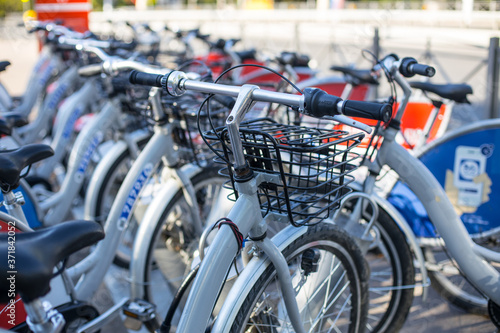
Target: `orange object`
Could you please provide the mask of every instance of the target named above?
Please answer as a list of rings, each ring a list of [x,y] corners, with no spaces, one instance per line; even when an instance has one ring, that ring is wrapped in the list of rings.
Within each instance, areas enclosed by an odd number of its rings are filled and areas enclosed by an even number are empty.
[[[424,128],[433,108],[432,104],[424,102],[409,102],[401,121],[401,131],[405,139],[409,142],[399,142],[407,149],[412,149],[418,142]],[[440,109],[437,117],[431,129],[427,142],[431,141],[439,136],[439,131],[445,117],[446,107],[444,104]],[[334,129],[344,130],[352,134],[361,132],[360,130],[341,124]],[[376,126],[377,121],[353,117],[353,119],[371,126]],[[368,148],[371,137],[371,135],[365,134],[365,137],[359,146],[361,148]],[[393,109],[396,111],[399,105],[397,102]],[[393,117],[395,114],[394,110]]]
[[[408,142],[404,142],[403,146],[408,149],[413,147],[418,141],[428,120],[432,110],[434,108],[432,104],[423,102],[409,102],[401,121],[401,131]],[[437,117],[433,125],[429,134],[428,142],[436,138],[439,130],[443,121],[446,109],[444,104],[440,109]]]
[[[88,0],[35,0],[35,9],[37,13],[37,19],[41,21],[61,21],[61,24],[69,28],[79,32],[83,32],[88,31],[89,26],[88,23],[88,15],[92,8],[92,3]]]

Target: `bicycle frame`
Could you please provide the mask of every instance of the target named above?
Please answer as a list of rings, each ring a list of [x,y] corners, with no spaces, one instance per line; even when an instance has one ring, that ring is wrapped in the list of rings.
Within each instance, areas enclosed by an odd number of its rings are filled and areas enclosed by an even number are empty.
[[[76,92],[67,99],[61,107],[56,118],[54,126],[54,136],[51,145],[55,153],[52,157],[44,161],[40,166],[36,168],[36,175],[44,179],[48,179],[53,172],[55,167],[63,158],[66,152],[66,148],[71,142],[75,123],[80,116],[88,109],[98,93],[95,80],[90,79]]]
[[[116,124],[121,111],[119,101],[115,99],[107,102],[103,107],[102,111],[95,115],[78,135],[70,155],[68,167],[60,188],[56,193],[49,192],[47,198],[38,198],[24,181],[21,185],[21,191],[30,194],[26,197],[36,212],[36,216],[30,216],[29,220],[32,227],[53,225],[63,221],[72,207],[73,200],[77,197],[84,180],[85,173],[93,154],[97,149],[104,137],[104,133]],[[69,98],[61,108],[57,123],[58,125],[52,146],[56,155],[44,161],[34,170],[34,174],[44,179],[48,179],[62,159],[67,149],[73,139],[71,135],[74,131],[74,124],[91,102],[93,94],[97,93],[93,80],[88,80],[80,90]],[[17,146],[14,142],[7,144]],[[36,217],[36,221],[32,218]]]
[[[126,151],[130,151],[130,156],[135,159],[139,156],[139,152],[138,143],[147,139],[151,136],[147,130],[138,130],[131,133],[123,133],[122,139],[116,142],[113,141],[102,144],[105,148],[106,153],[100,161],[93,172],[86,191],[84,207],[84,219],[100,221],[103,219],[98,216],[94,216],[97,204],[98,193],[105,181],[104,177],[120,155]]]
[[[44,225],[52,225],[61,222],[70,210],[73,201],[76,197],[83,183],[85,176],[85,172],[93,154],[103,139],[105,131],[111,128],[115,124],[120,113],[119,101],[114,99],[106,103],[101,112],[94,116],[92,120],[87,124],[78,136],[76,140],[69,158],[68,169],[60,189],[48,198],[40,202],[40,206],[43,211],[47,212],[44,221]],[[68,130],[72,130],[73,122],[67,122],[66,130],[62,130],[62,138]],[[78,108],[73,114],[77,114]],[[71,123],[71,128],[68,127]]]
[[[8,111],[12,106],[12,99],[10,95],[3,84],[2,85],[0,81],[0,112],[8,112]]]
[[[239,250],[230,226],[222,225],[210,246],[192,286],[178,326],[178,332],[204,332],[230,267]],[[251,236],[260,237],[265,234],[267,227],[267,218],[287,219],[287,217],[276,214],[271,214],[263,220],[260,213],[260,203],[257,195],[258,185],[263,181],[280,184],[279,176],[258,173],[255,177],[235,185],[239,196],[227,217],[236,225],[244,238]],[[287,311],[296,332],[304,332],[290,277],[285,259],[274,243],[266,237],[259,243],[261,248],[267,255],[273,263],[277,271]],[[233,149],[236,169],[246,164],[242,151],[238,128],[246,112],[253,104],[253,94],[256,87],[244,85],[238,92],[238,97],[231,113],[226,121]]]
[[[395,171],[422,202],[431,220],[442,237],[449,251],[467,277],[477,288],[481,290],[497,304],[500,300],[500,273],[488,264],[483,258],[492,259],[498,256],[495,252],[474,244],[466,229],[457,215],[444,190],[429,170],[416,158],[394,140],[399,129],[388,127],[384,132],[384,139],[375,159],[369,166],[370,174],[364,184],[364,191],[369,194],[373,193],[375,181],[375,175],[380,173],[382,166],[386,164]],[[404,109],[411,93],[411,89],[398,72],[392,74],[404,91],[404,97],[395,119],[400,120]]]
[[[79,78],[76,66],[72,66],[65,71],[57,80],[57,86],[54,91],[48,94],[40,111],[37,113],[37,117],[30,123],[22,127],[14,129],[13,136],[20,144],[26,144],[35,142],[39,140],[43,139],[43,135],[47,134],[48,130],[47,126],[52,123],[57,111],[59,104],[71,88],[75,87],[77,79]]]
[[[26,117],[29,116],[40,95],[43,94],[49,80],[53,77],[54,73],[65,67],[61,58],[52,52],[51,47],[48,46],[43,48],[39,59],[33,70],[20,105],[14,108],[12,111],[17,112]]]
[[[209,319],[229,269],[238,252],[237,244],[234,239],[234,235],[230,227],[222,226],[209,247],[193,285],[177,328],[178,332],[201,332],[205,330]],[[272,214],[265,219],[260,216],[260,204],[256,193],[258,184],[262,181],[277,183],[277,179],[264,174],[259,174],[248,182],[236,184],[239,196],[227,217],[238,226],[239,230],[245,237],[250,234],[261,235],[267,226],[267,219],[277,218],[285,221],[288,217]],[[266,237],[265,245],[259,244],[278,271],[278,275],[283,292],[288,313],[295,331],[303,333],[303,329],[295,297],[286,261],[275,244]]]
[[[163,159],[167,167],[175,165],[178,160],[171,136],[173,124],[167,124],[163,126],[155,126],[154,134],[133,164],[120,188],[105,224],[106,238],[98,244],[95,250],[86,258],[71,268],[67,272],[72,278],[81,277],[75,289],[77,297],[81,299],[89,299],[100,284],[113,258],[122,234],[130,220],[132,211],[140,192],[153,174],[154,170]],[[202,170],[193,164],[189,164],[180,169],[170,169],[174,172],[167,172],[164,188],[172,189],[176,192],[184,186],[189,187],[189,179]]]
[[[415,156],[421,160],[432,172],[440,183],[445,187],[445,170],[458,172],[453,165],[455,158],[457,149],[463,145],[476,148],[487,147],[495,142],[495,134],[500,130],[500,119],[488,119],[456,129],[424,146],[420,151],[416,152]],[[495,235],[500,230],[493,205],[488,203],[482,203],[475,212],[464,212],[460,217],[472,238],[476,240]],[[432,230],[428,217],[424,214],[416,214],[418,202],[407,204],[395,202],[394,204],[401,213],[411,219],[414,232],[422,245],[432,245],[440,242]],[[495,177],[492,171],[495,167],[495,162],[498,158],[493,149],[491,153],[487,158],[488,162],[485,171],[492,179],[492,187],[489,196],[490,202],[497,202]],[[412,196],[403,184],[397,183],[387,199],[392,201],[401,195],[401,191],[408,195],[408,200]],[[437,162],[436,157],[439,150],[447,154],[445,160],[451,161],[447,163]]]
[[[106,236],[89,255],[75,265],[63,272],[60,276],[51,282],[51,292],[45,297],[56,307],[74,300],[89,300],[99,287],[111,263],[123,233],[130,220],[136,199],[138,199],[141,191],[152,175],[155,168],[163,160],[167,166],[177,164],[178,160],[172,139],[172,127],[176,125],[171,123],[161,126],[155,126],[154,135],[133,164],[121,186],[109,214],[104,227]],[[189,179],[203,170],[195,165],[189,164],[172,172],[166,172],[165,187],[177,191],[184,187],[190,187]],[[110,317],[117,315],[123,304],[129,299],[124,299],[100,316],[80,328],[82,330],[96,330],[103,326]],[[98,133],[97,128],[92,128],[85,137],[92,139]],[[159,89],[155,88],[153,93],[159,98]],[[93,121],[103,122],[96,117]],[[78,281],[75,286],[71,281]],[[112,110],[112,104],[107,109]],[[103,110],[103,114],[110,111]]]

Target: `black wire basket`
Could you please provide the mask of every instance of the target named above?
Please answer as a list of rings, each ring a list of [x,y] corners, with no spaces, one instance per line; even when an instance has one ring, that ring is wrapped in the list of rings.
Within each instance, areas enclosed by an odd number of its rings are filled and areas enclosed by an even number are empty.
[[[360,164],[355,162],[360,156],[352,150],[361,142],[363,137],[361,133],[350,135],[344,131],[280,124],[269,118],[244,121],[240,127],[240,136],[248,165],[253,171],[278,176],[280,184],[264,182],[259,185],[259,194],[263,215],[270,212],[287,215],[293,226],[311,225],[331,216],[344,196],[351,192],[348,185],[355,179],[351,174]],[[218,144],[220,148],[214,148],[219,161],[223,161],[228,165],[220,171],[231,179],[227,184],[235,189],[232,168],[232,150],[227,129],[222,126],[205,134],[206,139],[211,143]],[[230,198],[234,200],[239,196],[235,190]]]
[[[205,107],[199,110],[206,96],[191,94],[187,94],[180,97],[165,96],[162,101],[164,111],[168,118],[168,121],[175,123],[172,134],[174,142],[179,152],[182,163],[196,163],[202,166],[206,165],[214,156],[213,152],[206,144],[200,134],[213,128],[221,126],[225,123],[225,119],[229,111],[216,103],[211,103],[210,113],[207,112]]]

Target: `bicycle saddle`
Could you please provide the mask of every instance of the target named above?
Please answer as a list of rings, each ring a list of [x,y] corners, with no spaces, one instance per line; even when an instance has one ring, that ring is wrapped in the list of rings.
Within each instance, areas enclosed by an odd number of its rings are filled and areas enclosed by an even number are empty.
[[[9,61],[0,61],[0,72],[5,70],[7,66],[8,67],[11,63]]]
[[[346,67],[338,66],[334,66],[330,67],[330,71],[331,70],[340,72],[351,77],[350,83],[355,86],[363,84],[372,84],[377,85],[379,84],[378,80],[371,75],[371,70],[363,70]]]
[[[19,183],[21,173],[24,168],[34,163],[49,157],[55,153],[50,146],[42,144],[30,144],[17,149],[11,150],[0,151],[0,187],[4,190],[9,190],[17,187]]]
[[[436,94],[443,98],[447,99],[452,100],[458,103],[470,103],[467,99],[467,94],[472,94],[473,92],[472,87],[467,84],[435,84],[427,82],[410,82],[410,87],[420,89],[427,92],[431,92]]]
[[[255,60],[256,58],[256,50],[254,49],[251,49],[247,50],[235,52],[237,54],[241,61],[248,60]]]
[[[281,53],[279,57],[277,57],[278,62],[282,64],[283,65],[290,65],[293,67],[309,67],[309,65],[310,57],[304,54],[299,54],[295,52],[289,52],[285,51]]]
[[[6,113],[8,114],[3,114],[0,119],[0,134],[3,135],[11,135],[12,131],[12,128],[16,127],[20,127],[25,125],[28,124],[26,117],[16,113]]]
[[[26,303],[45,295],[50,291],[50,281],[53,276],[54,267],[62,260],[79,250],[92,244],[104,238],[104,234],[102,226],[96,222],[79,220],[61,223],[55,226],[31,232],[21,233],[16,233],[14,242],[6,232],[0,233],[0,256],[5,259],[0,260],[0,278],[2,282],[0,286],[0,302],[8,301],[7,297],[10,284],[8,279],[14,276],[15,288]],[[15,258],[14,263],[8,261],[9,254]],[[8,252],[9,246],[14,246],[16,250]]]

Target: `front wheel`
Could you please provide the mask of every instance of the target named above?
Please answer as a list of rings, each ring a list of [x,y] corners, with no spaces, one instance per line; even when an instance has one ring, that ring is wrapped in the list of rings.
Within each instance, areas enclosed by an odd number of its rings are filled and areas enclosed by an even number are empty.
[[[330,224],[322,223],[311,227],[283,250],[283,254],[288,263],[300,313],[305,330],[309,332],[362,332],[365,326],[368,307],[368,282],[369,270],[361,251],[352,238],[338,227]],[[231,332],[294,332],[287,314],[278,280],[273,265],[269,265],[250,290],[241,306],[231,327]]]
[[[144,263],[143,290],[144,299],[156,305],[158,310],[157,319],[163,319],[170,304],[171,298],[179,287],[184,277],[190,270],[195,251],[198,247],[199,236],[194,230],[193,214],[198,214],[201,218],[202,222],[206,223],[211,210],[219,196],[219,192],[228,178],[218,175],[218,167],[211,166],[206,168],[191,179],[199,208],[199,212],[192,212],[180,188],[170,201],[163,204],[161,216],[154,222],[155,229],[148,241],[147,255]],[[174,321],[178,320],[180,313],[179,309]]]

